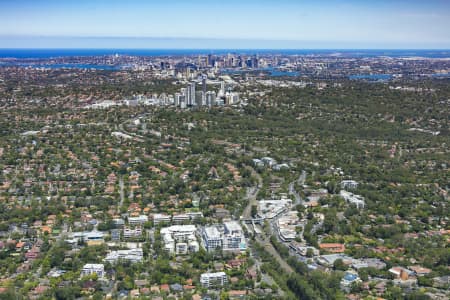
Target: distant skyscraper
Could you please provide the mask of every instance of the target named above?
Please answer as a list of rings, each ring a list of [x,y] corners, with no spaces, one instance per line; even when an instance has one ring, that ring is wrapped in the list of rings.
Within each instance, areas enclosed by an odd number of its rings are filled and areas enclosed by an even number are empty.
[[[188,66],[188,68],[186,68],[186,78],[189,80],[191,76],[191,70]]]
[[[207,75],[202,75],[202,91],[205,95],[206,94],[207,88],[206,79],[207,81]]]
[[[206,100],[207,86],[207,82],[206,84],[207,79],[207,75],[203,74],[202,77],[202,88],[201,101],[202,105],[206,105]]]
[[[222,82],[219,84],[221,84],[220,88],[219,93],[218,92],[219,97],[223,97],[225,94],[225,83],[224,81],[220,81]]]
[[[192,82],[188,84],[187,89],[187,95],[186,99],[188,107],[189,106],[195,106],[196,104],[196,83],[194,82]]]
[[[212,55],[213,54],[208,54],[207,59],[207,66],[213,66]]]
[[[252,68],[256,68],[254,69],[258,68],[259,62],[258,64],[258,59],[257,55],[254,55],[252,59]]]

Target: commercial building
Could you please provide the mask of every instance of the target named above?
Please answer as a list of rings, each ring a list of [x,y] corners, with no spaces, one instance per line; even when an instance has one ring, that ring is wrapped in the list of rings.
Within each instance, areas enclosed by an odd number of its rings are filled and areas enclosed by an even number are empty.
[[[76,245],[78,243],[85,242],[88,246],[99,245],[103,243],[104,243],[104,235],[102,232],[97,231],[93,231],[89,232],[74,232],[68,236],[72,238],[65,241],[72,245]]]
[[[267,219],[272,219],[289,210],[292,204],[292,200],[288,199],[281,199],[279,200],[262,200],[258,201],[258,215],[260,218]]]
[[[299,224],[299,220],[297,211],[291,211],[286,214],[282,216],[277,220],[276,225],[276,226],[280,239],[284,241],[290,241],[294,240],[297,234],[296,229]]]

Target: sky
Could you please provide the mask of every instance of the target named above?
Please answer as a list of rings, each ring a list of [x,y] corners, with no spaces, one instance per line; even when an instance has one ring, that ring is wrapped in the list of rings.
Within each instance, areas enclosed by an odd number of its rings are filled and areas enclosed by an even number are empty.
[[[353,49],[450,49],[450,0],[225,0],[79,0],[75,1],[57,0],[0,0],[0,48],[184,48],[195,49],[226,48],[235,49],[242,48]]]

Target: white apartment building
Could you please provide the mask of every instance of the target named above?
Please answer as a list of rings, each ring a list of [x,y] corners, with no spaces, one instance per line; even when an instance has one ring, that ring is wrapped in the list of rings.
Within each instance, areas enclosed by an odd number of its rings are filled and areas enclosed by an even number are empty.
[[[124,238],[128,238],[141,237],[143,232],[141,227],[139,226],[133,229],[128,227],[125,227],[123,230],[123,236]]]
[[[228,222],[224,222],[224,224],[211,226],[203,228],[201,233],[202,237],[203,245],[207,251],[213,251],[219,249],[225,251],[230,251],[237,252],[246,251],[247,247],[246,241],[241,225],[236,221],[230,221]]]
[[[223,240],[221,234],[216,226],[212,226],[208,227],[204,227],[202,231],[202,236],[203,244],[206,250],[209,251],[213,251],[217,249],[223,250],[222,249]]]
[[[195,235],[196,229],[195,225],[173,225],[173,226],[162,228],[160,232],[164,243],[165,250],[172,254],[183,255],[192,252],[197,252],[199,249],[199,243],[198,243]]]
[[[202,286],[207,288],[212,287],[222,286],[226,285],[228,281],[227,279],[227,275],[223,272],[219,272],[215,273],[205,273],[201,274],[200,278],[200,282]]]
[[[340,191],[340,196],[344,198],[346,202],[356,205],[358,209],[363,209],[365,206],[365,202],[363,197],[359,195],[356,195],[350,192],[343,190]]]
[[[172,217],[172,221],[175,223],[182,223],[190,220],[190,219],[189,215],[185,214],[177,214],[179,215],[175,215]]]
[[[142,225],[147,222],[148,222],[148,216],[145,215],[141,215],[137,217],[128,217],[128,221],[130,225]]]
[[[143,259],[143,249],[141,248],[136,248],[134,249],[124,250],[112,251],[108,254],[104,260],[108,262],[113,263],[117,262],[119,260],[123,260],[133,262],[141,262]]]
[[[353,180],[344,180],[342,181],[341,182],[341,188],[344,189],[356,189],[358,187],[359,183]]]
[[[231,221],[227,222],[224,222],[224,227],[223,250],[225,251],[245,251],[247,248],[245,237],[241,225],[236,221]]]
[[[160,214],[155,214],[154,213],[153,218],[154,225],[157,225],[161,223],[170,223],[171,221],[171,217],[170,215]]]
[[[105,274],[104,269],[104,265],[102,264],[85,264],[81,272],[81,276],[87,276],[93,274],[97,274],[97,276],[102,278]]]

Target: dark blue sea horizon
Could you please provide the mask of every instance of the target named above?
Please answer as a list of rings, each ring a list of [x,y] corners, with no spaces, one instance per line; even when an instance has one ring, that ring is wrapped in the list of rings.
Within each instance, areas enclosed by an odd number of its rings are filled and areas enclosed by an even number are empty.
[[[8,48],[0,48],[0,58],[25,59],[44,59],[62,57],[101,56],[113,55],[117,54],[121,55],[138,56],[183,56],[204,55],[213,54],[218,55],[231,53],[248,54],[246,55],[257,54],[304,55],[334,55],[358,57],[375,57],[379,56],[402,57],[414,57],[416,56],[430,58],[446,58],[450,57],[450,50],[404,50],[388,49],[384,50],[358,49],[263,49],[87,49],[83,48],[75,49],[28,49],[22,48],[18,49]]]

